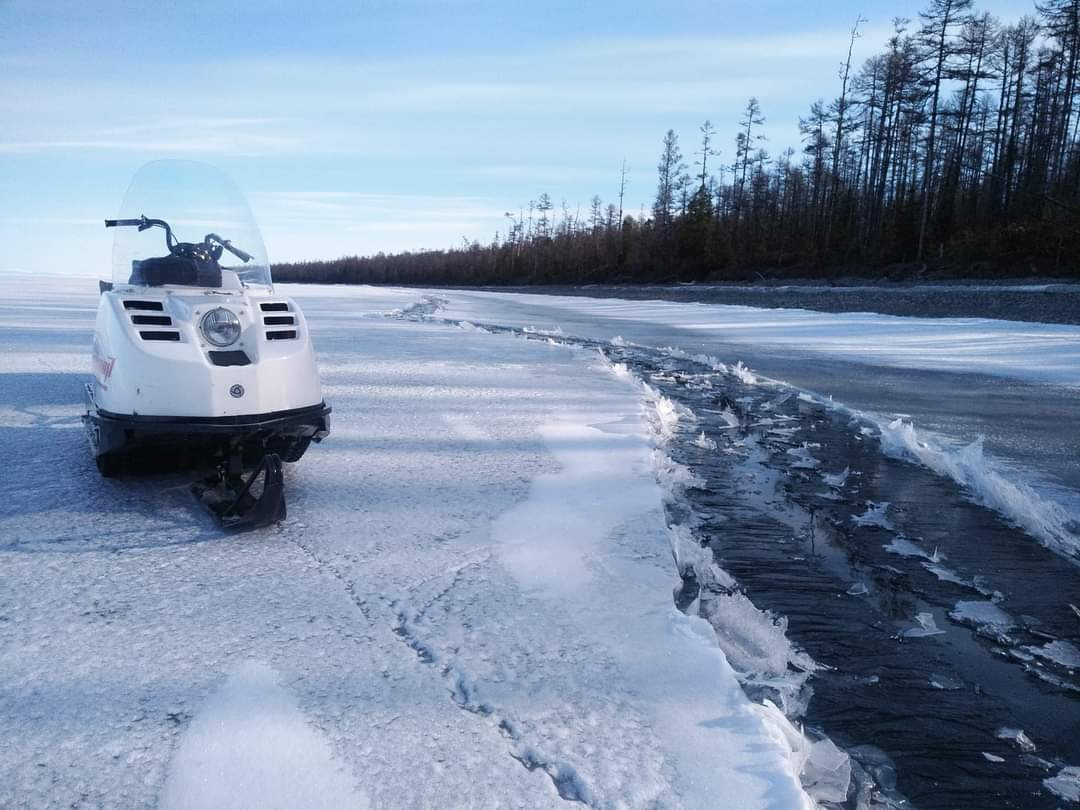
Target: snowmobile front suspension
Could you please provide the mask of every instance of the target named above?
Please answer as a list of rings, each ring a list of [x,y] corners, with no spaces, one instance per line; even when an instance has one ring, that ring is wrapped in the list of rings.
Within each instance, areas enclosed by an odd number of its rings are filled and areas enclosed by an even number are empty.
[[[216,474],[192,484],[192,491],[217,517],[226,529],[245,530],[263,527],[284,519],[286,515],[282,461],[278,454],[266,454],[256,468],[245,478],[240,467],[240,459],[234,456],[219,465]],[[254,486],[261,477],[261,490],[256,497]]]

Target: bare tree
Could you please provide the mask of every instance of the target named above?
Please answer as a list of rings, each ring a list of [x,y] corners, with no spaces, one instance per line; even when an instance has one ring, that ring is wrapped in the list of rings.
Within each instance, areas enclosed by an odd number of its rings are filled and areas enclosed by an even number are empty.
[[[663,230],[669,229],[674,218],[680,187],[686,168],[678,143],[678,137],[674,131],[669,129],[664,138],[662,152],[658,167],[658,185],[653,207],[653,215],[658,227]]]
[[[852,60],[855,43],[860,36],[859,26],[866,21],[860,14],[857,18],[850,32],[849,45],[846,59],[841,68],[841,93],[835,104],[835,115],[836,123],[833,147],[832,164],[832,178],[829,203],[831,209],[835,210],[840,182],[840,163],[845,133],[845,120],[849,104],[848,91]],[[833,216],[829,216],[825,239],[825,249],[828,249],[831,238]]]
[[[717,156],[721,153],[712,147],[712,143],[715,137],[715,128],[707,118],[699,129],[701,136],[701,147],[695,154],[700,155],[701,158],[699,162],[700,170],[698,177],[700,181],[700,187],[703,188],[707,186],[708,174],[708,157]]]
[[[926,140],[925,163],[922,179],[921,204],[921,215],[916,256],[917,260],[922,260],[924,253],[927,227],[931,202],[931,188],[935,165],[938,116],[942,84],[948,65],[948,60],[953,52],[950,37],[952,28],[965,20],[964,13],[970,8],[972,0],[931,0],[930,8],[919,14],[924,23],[920,33],[930,61],[930,95],[931,103],[928,134]]]

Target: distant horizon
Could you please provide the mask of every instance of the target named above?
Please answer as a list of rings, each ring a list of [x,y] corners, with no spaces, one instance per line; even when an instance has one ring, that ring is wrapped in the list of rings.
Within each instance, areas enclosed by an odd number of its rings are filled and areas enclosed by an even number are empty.
[[[121,3],[37,5],[17,1],[0,5],[0,105],[4,122],[0,128],[0,237],[6,246],[0,269],[108,276],[112,240],[101,221],[115,214],[134,170],[151,159],[177,157],[208,161],[231,174],[250,200],[273,263],[449,248],[469,240],[487,244],[507,227],[505,211],[518,211],[544,192],[573,211],[586,209],[594,193],[609,203],[617,197],[622,160],[629,166],[625,212],[636,217],[651,204],[662,137],[669,127],[678,133],[686,160],[693,163],[701,121],[716,125],[721,164],[731,164],[738,118],[751,95],[762,102],[768,151],[774,157],[789,147],[801,150],[797,121],[819,97],[827,102],[839,93],[838,67],[846,55],[850,29],[860,15],[867,20],[855,45],[854,66],[884,49],[895,15],[917,20],[918,2],[842,2],[811,10],[793,2],[724,9],[698,0],[659,10],[646,3],[582,8],[573,3],[555,4],[541,19],[526,9],[483,3],[350,3],[322,0],[297,11],[281,7],[249,14],[243,4],[197,2],[135,15]],[[1010,21],[1033,10],[1030,2],[979,2],[976,7]]]

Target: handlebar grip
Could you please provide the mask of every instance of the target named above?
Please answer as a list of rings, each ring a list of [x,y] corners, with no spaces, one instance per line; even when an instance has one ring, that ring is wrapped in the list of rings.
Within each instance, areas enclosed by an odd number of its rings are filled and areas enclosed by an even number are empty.
[[[142,224],[142,219],[113,219],[115,220],[106,219],[104,222],[106,228],[122,226],[138,226]]]
[[[230,241],[226,240],[221,244],[229,251],[246,263],[252,260],[253,256],[245,251],[232,245]]]

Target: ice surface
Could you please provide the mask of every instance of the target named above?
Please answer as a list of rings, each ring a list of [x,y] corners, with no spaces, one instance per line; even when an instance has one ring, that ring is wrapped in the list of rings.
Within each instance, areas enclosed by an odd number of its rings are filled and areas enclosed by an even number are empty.
[[[715,752],[732,746],[733,737],[707,721],[746,708],[745,697],[735,687],[734,673],[712,624],[674,610],[669,597],[677,569],[667,567],[654,541],[667,533],[679,570],[691,566],[708,586],[724,588],[734,584],[679,527],[664,529],[663,500],[690,481],[673,470],[680,468],[648,443],[647,422],[640,418],[636,431],[626,418],[639,395],[652,405],[655,442],[668,441],[680,422],[693,421],[693,415],[643,384],[628,386],[621,407],[614,406],[614,395],[579,406],[542,425],[539,431],[560,469],[534,478],[528,499],[500,517],[493,529],[502,560],[527,595],[556,605],[600,649],[607,649],[619,664],[612,683],[623,683],[631,694],[648,698],[643,707],[652,717],[651,725],[687,776],[679,785],[682,803],[697,807],[728,791],[744,792],[748,789],[729,770],[715,771]],[[575,770],[585,800],[598,803],[590,769]],[[548,743],[546,758],[567,761],[560,744]],[[528,704],[522,697],[502,694],[496,705]],[[803,802],[795,772],[784,788]],[[689,684],[728,684],[696,693]],[[677,671],[659,675],[667,661],[677,661]]]
[[[328,808],[365,808],[370,805],[367,796],[356,789],[353,774],[334,757],[330,744],[305,718],[292,694],[278,684],[279,677],[268,665],[253,661],[239,665],[222,687],[203,704],[183,736],[172,763],[159,806],[164,810],[201,810],[205,808]]]
[[[932,613],[928,612],[921,612],[915,615],[915,621],[917,626],[903,631],[902,635],[907,638],[919,638],[938,635],[945,633],[945,631],[939,628]]]
[[[947,691],[954,691],[963,688],[963,682],[949,676],[932,673],[929,680],[931,686],[934,688]]]
[[[827,739],[812,741],[798,728],[794,726],[779,708],[768,699],[754,708],[777,743],[787,749],[791,769],[799,773],[808,793],[817,801],[836,803],[846,800],[851,778],[851,762],[849,756]]]
[[[1076,803],[1080,803],[1080,766],[1064,766],[1057,775],[1044,779],[1043,783],[1047,789],[1060,798]]]
[[[996,738],[1011,741],[1024,753],[1032,753],[1037,750],[1034,743],[1023,730],[1009,727],[1001,727],[996,733]]]
[[[767,688],[776,694],[787,714],[799,717],[805,710],[805,683],[818,665],[808,656],[794,647],[786,635],[787,620],[757,608],[749,598],[735,589],[736,582],[713,562],[711,551],[702,547],[689,525],[671,525],[672,548],[681,573],[691,572],[701,587],[701,593],[691,612],[706,619],[714,629],[717,642],[744,685]],[[680,506],[685,488],[705,485],[691,471],[673,461],[663,449],[675,435],[665,414],[669,412],[666,399],[646,383],[640,382],[648,408],[654,441],[653,462],[655,474],[669,502]],[[693,420],[693,413],[684,408],[681,418]]]
[[[960,448],[930,432],[918,431],[910,421],[877,419],[883,449],[895,455],[914,458],[939,474],[950,478],[968,489],[977,501],[997,511],[1023,528],[1054,551],[1080,560],[1080,537],[1076,530],[1076,515],[1023,480],[1017,472],[1001,468],[984,454],[981,439]]]
[[[956,621],[1000,633],[1008,632],[1016,626],[1015,620],[1007,613],[991,601],[958,601],[948,615]]]
[[[715,564],[711,550],[703,546],[687,525],[674,525],[669,527],[669,534],[673,555],[680,575],[692,574],[706,591],[717,592],[731,592],[736,586],[736,582],[728,573]]]
[[[704,486],[705,482],[689,468],[674,461],[665,453],[658,449],[653,451],[653,465],[657,479],[667,492],[671,492],[687,488]]]
[[[796,652],[786,634],[787,620],[758,609],[747,596],[740,592],[702,595],[700,611],[715,628],[719,643],[732,666],[744,681],[757,684],[772,683],[795,698],[798,689],[806,679],[805,675],[797,678],[791,668],[792,663],[803,672],[811,672],[816,667],[807,656]],[[798,713],[798,706],[784,706],[789,713]]]
[[[657,350],[664,355],[673,358],[692,361],[719,373],[729,374],[734,372],[726,363],[721,362],[717,357],[699,352],[689,352],[676,346],[662,346]],[[625,347],[636,344],[624,343]]]
[[[791,466],[796,469],[815,469],[820,466],[820,462],[812,455],[809,443],[802,443],[800,447],[787,449],[786,454],[795,458],[794,462]]]
[[[895,528],[889,520],[887,516],[889,502],[868,502],[866,511],[862,515],[852,516],[852,520],[857,526],[868,527],[876,527],[891,530]]]
[[[898,535],[883,547],[885,550],[891,553],[907,557],[921,557],[929,560],[931,555],[922,548],[904,536]]]
[[[765,345],[794,352],[811,347],[816,351],[841,358],[898,367],[952,371],[971,371],[1067,385],[1080,385],[1080,327],[981,319],[901,317],[868,313],[827,313],[805,310],[658,301],[523,294],[512,295],[473,291],[449,295],[453,315],[477,319],[477,312],[490,312],[511,297],[516,306],[561,310],[569,316],[600,320],[666,324],[688,332],[708,334],[711,338],[732,344]]]
[[[1040,646],[1026,646],[1022,649],[1034,655],[1057,664],[1068,669],[1080,669],[1080,648],[1068,641],[1056,640]]]
[[[757,385],[759,381],[757,376],[741,361],[737,361],[735,365],[730,368],[730,372],[744,383],[748,385]]]
[[[694,444],[701,449],[713,451],[717,449],[717,445],[715,441],[706,436],[703,430],[695,440]]]
[[[972,581],[963,577],[958,573],[952,569],[937,562],[929,561],[923,563],[923,567],[941,581],[948,582],[962,586],[974,588],[975,587]]]
[[[671,592],[680,582],[672,548],[721,594],[735,584],[667,526],[664,499],[694,479],[656,447],[636,380],[598,368],[595,353],[419,320],[429,307],[418,291],[344,287],[285,288],[304,307],[318,350],[325,395],[335,408],[332,437],[286,471],[290,516],[283,524],[237,538],[223,535],[190,497],[186,474],[102,481],[90,461],[77,413],[98,291],[43,290],[36,282],[0,307],[0,400],[10,449],[22,459],[18,476],[0,477],[0,806],[147,806],[193,798],[196,761],[245,775],[281,762],[282,751],[308,771],[296,786],[317,784],[342,805],[409,807],[484,806],[552,808],[583,800],[598,806],[703,806],[723,795],[748,808],[796,808],[808,803],[786,749],[775,742],[742,689],[712,622],[674,610]],[[731,613],[755,632],[770,618],[741,604]],[[693,425],[673,407],[669,429]],[[786,675],[795,653],[773,658]],[[786,642],[781,624],[766,641]],[[214,775],[206,790],[230,788]]]
[[[687,408],[664,396],[646,383],[642,383],[648,397],[654,404],[653,412],[660,432],[665,440],[673,438],[681,424],[695,421],[693,415]]]
[[[824,481],[828,486],[836,488],[842,488],[845,484],[849,476],[850,471],[848,467],[845,467],[841,472],[834,474],[825,474],[822,476]]]

